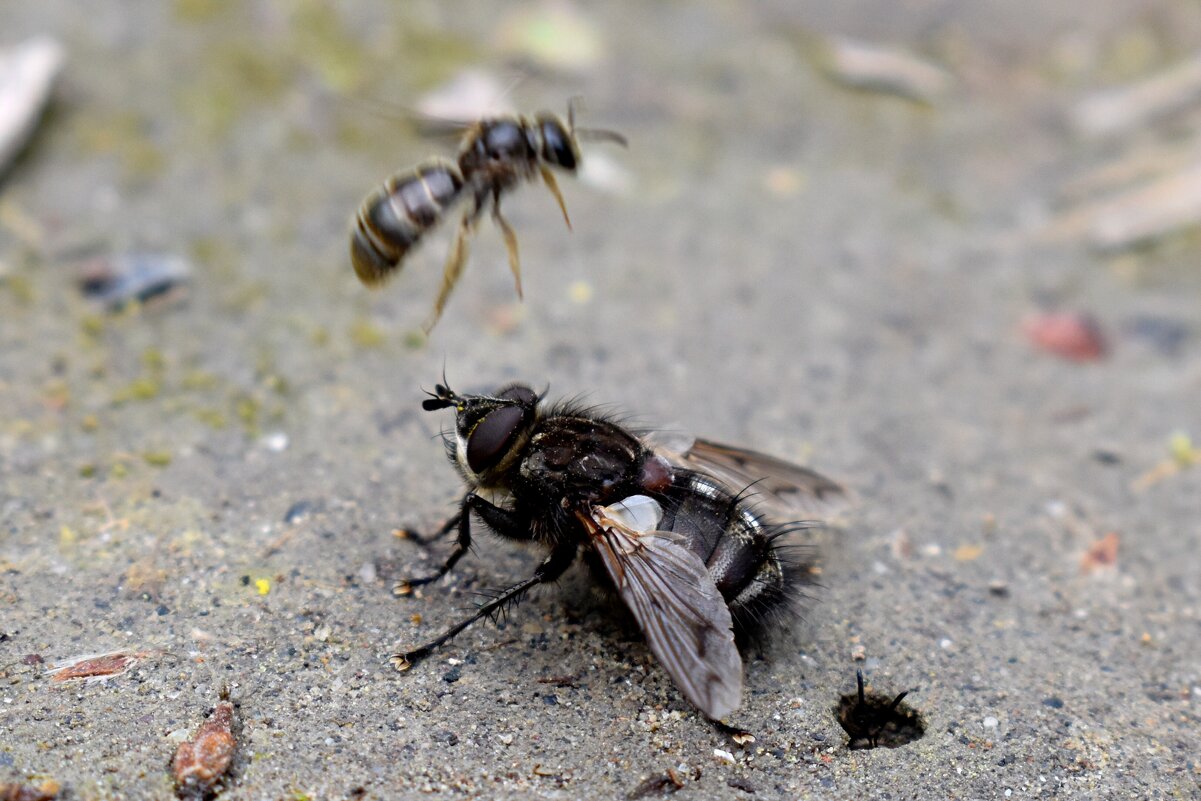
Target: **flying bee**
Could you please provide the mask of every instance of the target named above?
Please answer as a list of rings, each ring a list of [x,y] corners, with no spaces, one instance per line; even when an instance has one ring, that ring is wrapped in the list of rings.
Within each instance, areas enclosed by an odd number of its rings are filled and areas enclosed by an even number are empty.
[[[567,403],[549,406],[528,386],[513,383],[489,395],[459,395],[441,383],[423,404],[425,410],[455,409],[455,431],[445,435],[448,454],[467,485],[458,511],[437,534],[458,533],[455,547],[435,574],[397,584],[395,593],[401,596],[450,572],[471,545],[473,513],[499,537],[540,544],[549,552],[531,576],[491,596],[475,613],[424,645],[391,658],[398,669],[406,670],[482,618],[501,614],[535,586],[557,580],[580,556],[600,585],[615,591],[633,615],[654,655],[689,701],[716,722],[740,707],[743,676],[739,645],[754,636],[771,615],[786,615],[812,565],[789,556],[785,538],[808,524],[772,519],[767,510],[776,509],[810,517],[829,514],[846,499],[842,486],[810,470],[758,453],[696,439],[675,452],[658,446],[594,410]],[[751,492],[762,495],[762,504],[751,503]]]
[[[451,206],[465,197],[470,202],[460,222],[444,268],[442,283],[432,311],[422,328],[428,333],[438,321],[468,258],[468,240],[483,213],[490,207],[492,217],[503,235],[518,297],[523,297],[517,236],[499,209],[502,194],[523,182],[541,178],[558,203],[570,231],[571,222],[552,167],[574,174],[581,163],[580,139],[608,140],[626,146],[625,138],[614,131],[575,128],[575,104],[569,104],[567,120],[545,111],[531,117],[510,115],[483,119],[467,126],[460,143],[457,162],[436,158],[394,175],[365,199],[357,214],[350,242],[351,261],[359,279],[368,286],[377,285],[401,266],[404,259],[425,234],[437,226]]]

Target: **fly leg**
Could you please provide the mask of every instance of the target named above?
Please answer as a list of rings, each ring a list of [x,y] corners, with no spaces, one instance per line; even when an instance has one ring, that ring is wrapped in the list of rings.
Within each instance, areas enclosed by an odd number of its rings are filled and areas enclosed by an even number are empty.
[[[500,193],[497,189],[493,194],[492,215],[495,222],[500,229],[504,238],[508,256],[509,265],[515,280],[516,291],[519,299],[523,299],[523,295],[520,264],[517,238],[514,230],[501,213],[499,203]]]
[[[397,582],[393,588],[393,594],[399,597],[411,595],[413,588],[434,582],[450,572],[471,546],[471,512],[475,511],[490,528],[511,539],[530,539],[528,523],[509,511],[490,503],[472,492],[465,495],[460,505],[459,513],[447,521],[435,537],[444,535],[457,526],[458,535],[454,548],[439,569],[430,576]]]
[[[424,547],[447,535],[459,525],[460,514],[456,514],[445,521],[437,531],[431,534],[422,534],[411,529],[399,529],[394,533],[399,539],[410,540]]]
[[[455,550],[449,560],[449,565],[445,565],[441,571],[433,576],[420,579],[397,581],[392,587],[393,596],[400,597],[411,595],[414,586],[420,586],[439,578],[450,570],[470,545],[470,532],[466,514],[462,509],[459,513],[449,518],[434,534],[422,535],[407,529],[403,530],[401,538],[411,540],[424,547],[445,536],[455,529],[459,528],[459,536]],[[466,536],[466,544],[460,553],[459,546],[464,540]],[[465,536],[463,530],[466,526],[468,530]]]
[[[439,637],[413,650],[393,655],[389,658],[398,671],[406,670],[452,639],[475,622],[500,613],[508,606],[519,602],[529,590],[540,584],[557,580],[573,562],[576,554],[576,545],[565,543],[556,547],[538,567],[532,576],[507,588],[485,603],[480,605],[474,614],[449,629]]]

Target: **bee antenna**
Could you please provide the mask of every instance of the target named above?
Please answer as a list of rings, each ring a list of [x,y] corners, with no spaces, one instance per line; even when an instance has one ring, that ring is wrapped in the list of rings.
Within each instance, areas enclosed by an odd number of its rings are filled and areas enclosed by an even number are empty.
[[[857,670],[857,680],[859,700],[860,704],[865,704],[865,696],[863,675],[861,670]]]
[[[584,101],[582,95],[574,95],[569,98],[567,115],[568,121],[568,129],[573,132],[575,131],[575,115],[577,108],[584,109]]]
[[[628,148],[628,141],[625,136],[613,130],[592,128],[581,128],[572,130],[577,139],[584,141],[606,141],[615,143],[624,148]]]

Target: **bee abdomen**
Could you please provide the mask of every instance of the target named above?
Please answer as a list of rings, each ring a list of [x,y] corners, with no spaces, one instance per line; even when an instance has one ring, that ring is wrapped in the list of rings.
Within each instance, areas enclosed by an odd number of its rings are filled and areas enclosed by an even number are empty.
[[[410,249],[415,246],[423,235],[437,224],[446,209],[457,199],[463,188],[463,177],[452,161],[432,160],[412,170],[394,175],[365,200],[358,213],[351,239],[351,258],[356,274],[363,283],[369,285],[379,283],[398,267]]]

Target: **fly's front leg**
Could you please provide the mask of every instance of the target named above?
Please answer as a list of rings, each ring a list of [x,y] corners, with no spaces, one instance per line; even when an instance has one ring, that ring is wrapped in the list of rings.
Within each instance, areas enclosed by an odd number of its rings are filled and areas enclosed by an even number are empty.
[[[532,576],[507,588],[486,603],[479,606],[473,615],[457,624],[435,639],[411,651],[394,654],[390,658],[394,666],[401,671],[406,670],[452,639],[475,622],[503,611],[507,605],[515,604],[531,589],[540,584],[557,580],[573,562],[576,554],[575,544],[565,543],[554,549],[539,566]]]
[[[470,505],[471,499],[478,497],[471,492],[463,498],[459,513],[444,524],[443,532],[447,532],[457,524],[458,530],[458,536],[453,549],[443,564],[435,573],[425,577],[399,581],[393,586],[393,594],[398,597],[410,595],[415,587],[421,586],[437,580],[448,573],[469,549],[471,544]]]
[[[401,580],[394,583],[392,588],[393,596],[403,597],[411,594],[414,586],[420,586],[435,580],[450,570],[470,545],[470,532],[466,514],[461,506],[460,512],[448,519],[435,534],[421,535],[408,529],[402,530],[401,538],[411,540],[425,548],[435,540],[442,538],[456,528],[459,528],[459,537],[451,556],[441,570],[435,575],[419,579]],[[468,531],[463,531],[466,522]]]
[[[420,578],[397,582],[393,588],[393,594],[399,597],[410,595],[414,588],[436,581],[453,569],[471,546],[471,512],[475,511],[487,525],[500,535],[510,539],[531,539],[528,522],[512,512],[490,503],[472,492],[463,497],[458,515],[447,521],[438,535],[446,534],[457,525],[458,535],[454,548],[441,567],[432,575]]]
[[[411,529],[399,529],[394,533],[398,538],[412,541],[424,547],[441,538],[447,535],[459,525],[461,513],[451,516],[434,534],[422,534]]]

